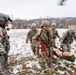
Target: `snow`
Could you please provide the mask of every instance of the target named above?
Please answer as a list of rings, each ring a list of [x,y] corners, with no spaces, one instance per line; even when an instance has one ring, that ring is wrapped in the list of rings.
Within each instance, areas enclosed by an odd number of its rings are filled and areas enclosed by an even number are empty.
[[[31,68],[33,72],[36,72],[32,69],[35,65],[39,70],[41,67],[38,62],[39,62],[39,60],[36,55],[34,55],[32,51],[30,45],[31,47],[30,42],[28,43],[25,42],[27,33],[29,30],[30,29],[14,29],[16,30],[12,29],[8,31],[8,35],[10,36],[10,40],[9,38],[10,42],[11,48],[9,52],[9,57],[10,59],[12,55],[14,58],[13,62],[14,61],[17,63],[13,63],[15,64],[13,67],[13,71],[12,72],[17,75],[20,75],[18,73],[20,68],[21,71],[22,69],[21,68],[23,67],[20,63],[24,62],[22,63],[27,65],[26,66],[26,67],[30,67]],[[72,48],[71,53],[75,55],[76,57],[76,45],[75,47],[76,43],[75,40],[72,45]],[[70,64],[71,64],[71,63],[71,62],[65,60],[64,59],[62,63],[62,60],[58,61],[61,62],[61,66],[65,67],[69,70],[71,70],[71,68],[66,67],[64,63],[66,62]],[[62,33],[66,31],[68,29],[57,29],[59,33],[60,36],[62,36]],[[59,47],[60,43],[58,38],[57,37],[56,42],[58,47]],[[76,69],[76,59],[75,62],[72,63],[72,64],[75,64],[74,66]],[[65,73],[59,70],[58,71],[59,73],[63,74]],[[17,62],[15,61],[20,61],[19,63]],[[21,57],[23,60],[21,61]]]

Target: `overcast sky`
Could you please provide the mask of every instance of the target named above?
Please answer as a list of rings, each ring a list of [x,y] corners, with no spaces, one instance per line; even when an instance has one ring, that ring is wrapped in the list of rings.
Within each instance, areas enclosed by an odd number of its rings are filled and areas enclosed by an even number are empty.
[[[61,0],[1,0],[0,3],[0,12],[3,13],[10,15],[10,16],[13,15],[13,19],[17,18],[26,19],[32,19],[39,18],[42,17],[40,18],[54,17],[76,17],[76,0],[66,0],[64,4],[66,4],[64,6],[60,6],[58,5],[60,1]]]

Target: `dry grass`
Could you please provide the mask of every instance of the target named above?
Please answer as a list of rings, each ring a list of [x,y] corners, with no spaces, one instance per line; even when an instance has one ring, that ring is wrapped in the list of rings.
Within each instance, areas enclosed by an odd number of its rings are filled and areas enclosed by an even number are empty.
[[[38,61],[38,64],[40,64],[41,68],[39,68],[36,66],[36,64],[34,64],[32,65],[32,68],[29,67],[27,67],[27,65],[28,63],[26,63],[30,61],[32,62],[32,61],[37,61],[36,59],[33,58],[33,57],[24,57],[23,55],[21,58],[17,60],[17,58],[19,56],[19,54],[16,55],[16,56],[12,55],[9,58],[10,69],[12,73],[14,71],[14,67],[18,65],[21,65],[21,68],[19,68],[17,67],[17,70],[18,72],[16,73],[17,75],[62,75],[60,73],[58,73],[58,70],[60,70],[60,71],[64,71],[64,74],[63,75],[66,75],[66,72],[69,73],[69,75],[74,75],[76,71],[76,68],[74,67],[74,64],[72,64],[70,65],[70,64],[66,64],[66,67],[62,67],[62,66],[54,67],[54,71],[51,72],[51,71],[49,72],[46,66],[45,66],[45,62],[40,60],[40,61]],[[69,70],[66,67],[70,67],[74,72],[71,71],[71,70]],[[65,72],[65,71],[67,71]]]

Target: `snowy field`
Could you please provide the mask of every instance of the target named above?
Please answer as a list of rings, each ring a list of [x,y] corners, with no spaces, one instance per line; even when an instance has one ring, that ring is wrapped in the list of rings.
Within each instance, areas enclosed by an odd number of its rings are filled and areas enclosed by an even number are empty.
[[[74,62],[70,62],[62,59],[61,61],[60,58],[58,62],[61,64],[53,64],[53,71],[51,72],[50,73],[47,69],[47,67],[43,61],[42,63],[42,59],[37,57],[38,56],[34,55],[30,47],[30,43],[26,43],[25,41],[26,39],[26,35],[29,30],[30,29],[19,29],[13,30],[13,29],[9,31],[8,30],[9,37],[10,35],[10,40],[11,48],[9,54],[9,58],[10,68],[11,72],[15,74],[16,75],[76,75],[76,61]],[[72,45],[71,52],[72,53],[76,56],[76,42],[74,41]],[[63,35],[61,34],[67,30],[68,29],[58,29],[58,31],[60,35],[61,36]],[[56,39],[56,44],[59,48],[59,39]]]

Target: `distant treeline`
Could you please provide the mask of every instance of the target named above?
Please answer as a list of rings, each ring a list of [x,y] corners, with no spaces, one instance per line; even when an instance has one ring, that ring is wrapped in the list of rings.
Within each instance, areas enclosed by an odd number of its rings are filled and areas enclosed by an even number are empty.
[[[42,18],[29,20],[17,19],[13,20],[13,28],[18,29],[25,29],[30,28],[30,27],[32,23],[36,23],[37,24],[37,28],[40,28],[41,21],[46,19],[47,20],[50,22],[50,26],[54,21],[56,23],[56,27],[59,28],[67,28],[69,24],[70,25],[76,25],[76,17],[63,17],[61,18]]]

